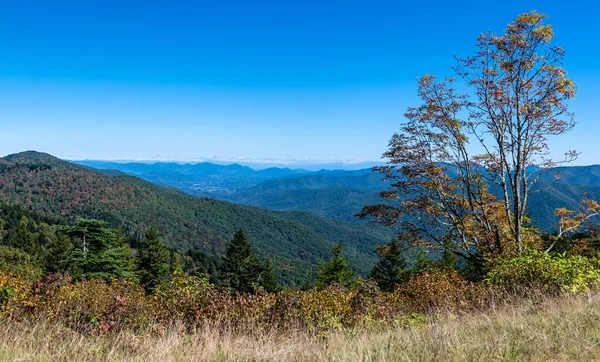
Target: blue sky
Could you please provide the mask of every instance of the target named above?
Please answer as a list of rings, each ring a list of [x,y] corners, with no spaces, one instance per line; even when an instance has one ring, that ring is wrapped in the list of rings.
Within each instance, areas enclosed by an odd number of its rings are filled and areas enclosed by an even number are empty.
[[[596,151],[600,129],[599,121],[600,75],[597,17],[600,7],[591,1],[506,1],[500,2],[392,1],[200,1],[190,2],[76,1],[0,1],[0,155],[36,148],[69,159],[147,159],[157,156],[182,160],[215,155],[229,157],[378,160],[407,107],[416,104],[416,77],[426,74],[449,75],[454,55],[471,55],[477,35],[486,30],[499,31],[518,14],[534,9],[549,15],[556,34],[555,43],[567,50],[565,67],[580,89],[572,107],[579,125],[568,135],[550,143],[557,154],[573,147],[583,152],[578,164],[600,163],[600,154]]]

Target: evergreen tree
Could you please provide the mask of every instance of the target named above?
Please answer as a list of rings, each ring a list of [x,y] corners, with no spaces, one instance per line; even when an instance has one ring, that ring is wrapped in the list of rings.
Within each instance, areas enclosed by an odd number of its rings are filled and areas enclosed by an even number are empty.
[[[170,249],[169,252],[169,275],[172,275],[176,273],[183,273],[184,267],[184,261],[182,260],[182,256],[174,249]]]
[[[261,266],[260,286],[267,292],[277,292],[281,290],[281,287],[278,282],[276,278],[276,272],[275,267],[272,262],[268,257]]]
[[[10,243],[12,247],[19,249],[27,253],[33,257],[33,258],[37,258],[38,254],[38,250],[35,241],[35,236],[29,230],[29,219],[24,215],[20,220],[15,234]]]
[[[71,246],[71,243],[68,237],[64,233],[60,233],[53,238],[51,238],[48,244],[48,251],[45,262],[46,270],[51,273],[60,272],[64,272],[67,270]]]
[[[98,220],[78,218],[74,226],[70,226],[62,227],[62,231],[71,238],[79,239],[81,250],[84,256],[90,251],[99,251],[107,249],[111,243],[115,241],[115,231],[107,228],[106,229],[107,223]]]
[[[101,278],[106,280],[110,280],[114,278],[131,278],[135,277],[133,261],[130,248],[121,232],[106,228],[106,223],[96,220],[79,219],[75,226],[63,227],[63,231],[75,239],[80,243],[80,247],[72,249],[69,258],[69,271],[72,276],[77,279],[84,277],[89,278]]]
[[[22,250],[10,246],[0,245],[0,269],[7,272],[20,274],[26,278],[35,279],[39,278],[41,276],[42,272],[38,265],[37,261],[33,260],[32,256]],[[0,300],[2,297],[0,294]]]
[[[416,251],[414,255],[414,264],[409,273],[416,275],[432,271],[436,267],[436,263],[429,258],[427,250],[422,247]]]
[[[330,259],[327,263],[319,265],[319,269],[316,278],[316,284],[318,287],[322,287],[333,284],[339,284],[348,287],[354,284],[355,280],[354,277],[354,273],[350,268],[346,260],[342,255],[343,247],[342,243],[335,243],[331,250],[332,255]]]
[[[450,270],[456,270],[458,267],[458,261],[457,257],[454,253],[447,249],[444,249],[439,263],[441,267]]]
[[[381,290],[391,292],[395,290],[396,286],[405,281],[407,277],[406,264],[401,255],[401,249],[397,239],[392,239],[390,243],[377,248],[377,252],[379,256],[379,260],[370,273],[369,277],[376,281]]]
[[[151,226],[145,233],[145,237],[141,242],[138,250],[137,259],[137,266],[141,284],[145,287],[148,292],[163,284],[168,280],[169,274],[169,267],[170,255],[168,249],[160,242],[160,234],[158,230],[155,226]]]
[[[220,269],[221,278],[226,285],[234,291],[239,292],[254,292],[259,285],[261,270],[260,264],[257,261],[252,249],[251,243],[248,241],[244,231],[240,229],[229,244],[225,253]]]

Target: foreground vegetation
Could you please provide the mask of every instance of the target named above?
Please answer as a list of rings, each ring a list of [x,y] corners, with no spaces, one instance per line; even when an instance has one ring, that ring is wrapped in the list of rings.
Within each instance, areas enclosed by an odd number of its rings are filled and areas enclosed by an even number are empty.
[[[19,360],[35,361],[50,360],[72,361],[91,360],[156,361],[205,360],[342,361],[350,360],[363,361],[471,360],[476,361],[507,360],[600,360],[600,307],[595,293],[581,296],[537,301],[523,301],[519,304],[487,311],[467,314],[451,314],[419,324],[392,326],[380,330],[358,329],[334,332],[322,338],[303,332],[281,334],[264,330],[242,333],[228,326],[211,323],[201,326],[189,334],[181,324],[175,323],[168,326],[162,334],[148,333],[137,335],[121,332],[102,337],[78,334],[58,324],[44,321],[29,321],[22,323],[3,320],[0,324],[0,359],[8,361]]]

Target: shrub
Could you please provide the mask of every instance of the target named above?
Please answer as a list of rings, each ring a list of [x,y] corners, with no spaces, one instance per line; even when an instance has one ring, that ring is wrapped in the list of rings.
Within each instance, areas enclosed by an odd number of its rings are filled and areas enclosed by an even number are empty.
[[[9,272],[4,271],[0,273],[0,311],[3,316],[10,316],[15,308],[16,310],[18,302],[29,300],[30,286],[30,282],[25,278],[18,274],[14,274]]]
[[[496,260],[486,279],[487,283],[503,287],[513,292],[522,292],[536,289],[550,294],[573,293],[589,291],[590,287],[600,285],[600,277],[599,260],[577,255],[568,256],[564,254],[551,255],[533,250],[525,253],[522,256]]]
[[[21,275],[26,278],[31,279],[35,279],[40,277],[42,272],[31,256],[31,255],[19,249],[12,247],[0,245],[0,270],[11,273]]]
[[[490,290],[479,284],[463,279],[457,271],[440,268],[436,268],[418,275],[413,275],[408,282],[400,286],[394,293],[396,296],[406,304],[406,308],[411,311],[426,312],[439,309],[460,309],[483,305],[489,300]]]
[[[109,331],[118,331],[126,329],[142,329],[152,324],[155,316],[151,315],[144,289],[140,286],[128,280],[116,280],[109,282],[99,279],[82,280],[75,283],[69,283],[68,279],[63,279],[41,284],[35,289],[35,314],[45,316],[71,329],[83,332],[104,334]]]

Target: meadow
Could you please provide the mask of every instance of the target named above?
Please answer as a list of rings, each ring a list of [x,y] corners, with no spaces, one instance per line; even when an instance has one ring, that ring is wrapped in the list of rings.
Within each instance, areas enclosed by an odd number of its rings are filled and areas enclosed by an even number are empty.
[[[42,320],[21,322],[3,320],[0,324],[0,360],[5,361],[95,361],[104,360],[129,361],[223,361],[227,360],[250,361],[389,361],[492,361],[499,360],[564,361],[600,359],[600,309],[597,292],[576,296],[530,300],[485,311],[466,313],[443,313],[423,323],[391,326],[378,330],[359,328],[332,332],[321,336],[298,330],[284,333],[262,329],[240,333],[230,326],[213,322],[200,326],[189,334],[181,323],[170,324],[161,335],[149,333],[138,335],[125,331],[104,336],[91,336],[70,331],[58,324]]]

